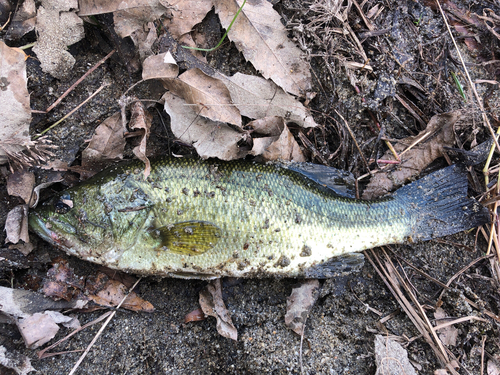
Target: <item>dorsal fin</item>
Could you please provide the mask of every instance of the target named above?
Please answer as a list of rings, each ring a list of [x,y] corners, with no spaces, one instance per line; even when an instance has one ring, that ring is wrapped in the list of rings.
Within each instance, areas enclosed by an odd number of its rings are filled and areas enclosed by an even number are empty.
[[[322,165],[310,163],[291,163],[285,167],[293,171],[314,182],[324,189],[341,197],[355,198],[355,180],[353,175],[349,172]]]

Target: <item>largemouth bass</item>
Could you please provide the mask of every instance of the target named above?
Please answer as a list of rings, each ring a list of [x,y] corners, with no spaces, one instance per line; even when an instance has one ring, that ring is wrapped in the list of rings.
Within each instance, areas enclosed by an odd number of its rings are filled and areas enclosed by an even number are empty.
[[[402,188],[380,200],[366,201],[345,197],[323,183],[321,175],[328,172],[328,167],[300,168],[235,161],[231,162],[163,158],[152,162],[151,175],[144,181],[141,162],[134,162],[105,170],[82,184],[64,191],[52,200],[41,205],[29,214],[30,228],[48,242],[72,255],[116,269],[137,274],[206,279],[224,276],[247,277],[263,277],[274,276],[323,278],[358,267],[363,257],[355,252],[382,245],[426,240],[462,231],[489,222],[489,212],[474,200],[467,198],[467,178],[464,170],[456,165],[440,170]]]

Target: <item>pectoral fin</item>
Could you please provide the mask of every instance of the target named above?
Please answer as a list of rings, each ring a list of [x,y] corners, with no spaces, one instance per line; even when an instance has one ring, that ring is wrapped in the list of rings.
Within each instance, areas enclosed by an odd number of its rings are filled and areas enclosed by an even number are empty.
[[[161,243],[157,250],[162,250],[184,255],[199,255],[213,248],[217,243],[221,236],[221,229],[212,223],[204,221],[188,221],[165,226],[155,229],[154,232],[161,237]]]

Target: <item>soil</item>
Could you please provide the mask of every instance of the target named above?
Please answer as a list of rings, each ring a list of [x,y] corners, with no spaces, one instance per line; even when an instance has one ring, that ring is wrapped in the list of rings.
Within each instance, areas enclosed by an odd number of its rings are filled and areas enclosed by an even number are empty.
[[[385,138],[396,139],[418,133],[423,127],[394,94],[413,104],[425,123],[436,114],[463,108],[465,116],[456,127],[457,145],[466,149],[487,139],[489,134],[482,124],[481,115],[470,94],[465,102],[448,71],[461,72],[459,59],[439,13],[419,1],[368,1],[363,10],[370,9],[377,4],[384,8],[373,24],[376,30],[388,29],[383,35],[361,37],[369,31],[353,5],[346,21],[357,35],[374,71],[344,69],[346,61],[362,61],[358,47],[342,31],[342,23],[328,13],[328,1],[314,3],[326,6],[318,10],[309,2],[285,0],[272,3],[290,29],[290,36],[300,45],[310,61],[317,95],[309,104],[320,127],[304,132],[315,148],[303,146],[310,161],[326,160],[330,166],[351,171],[357,177],[367,173],[365,165],[347,130],[332,111],[337,110],[347,120],[366,159],[374,159],[383,154],[386,146],[375,127],[370,111],[380,124]],[[237,342],[217,334],[214,318],[184,324],[184,316],[199,307],[199,293],[206,285],[206,281],[146,278],[140,281],[135,292],[155,306],[154,313],[119,311],[76,372],[80,374],[301,374],[301,338],[284,325],[287,298],[300,279],[223,279],[223,297],[239,335]],[[308,318],[302,348],[303,374],[375,374],[374,337],[378,334],[397,339],[406,349],[419,374],[431,374],[444,367],[405,313],[370,263],[366,262],[361,272],[341,278],[323,280],[320,295]],[[88,105],[84,106],[67,120],[46,134],[56,146],[53,159],[79,166],[82,151],[99,123],[119,110],[118,98],[141,77],[123,55],[117,53],[93,73],[49,114],[34,114],[31,129],[33,135],[45,129],[83,101],[104,82],[111,83]],[[451,317],[480,316],[488,322],[473,320],[458,324],[458,338],[447,347],[459,359],[459,374],[480,374],[483,355],[485,361],[500,358],[498,320],[487,317],[485,310],[499,315],[500,302],[499,286],[489,260],[485,259],[474,264],[444,292],[439,306]],[[392,247],[395,253],[431,277],[443,283],[486,252],[488,244],[474,230],[431,242]],[[108,53],[113,44],[93,26],[86,23],[86,39],[69,48],[77,63],[66,80],[57,80],[42,71],[34,55],[27,60],[32,109],[44,110],[91,67]],[[3,271],[0,285],[32,289],[57,259],[67,259],[79,275],[93,274],[98,266],[68,256],[34,237],[35,249],[28,257],[29,268]],[[482,64],[499,58],[499,40],[486,30],[473,29],[482,47],[470,48],[459,38],[459,45],[473,80],[498,80],[498,63]],[[35,351],[24,348],[22,338],[13,325],[1,324],[0,344],[27,355],[40,374],[68,374],[81,353],[71,353],[38,360]],[[150,107],[153,123],[149,145],[150,154],[195,154],[195,150],[175,141],[168,127],[169,119],[160,105]],[[258,74],[230,42],[225,42],[221,48],[207,55],[208,65],[227,74],[238,72]],[[428,316],[432,319],[442,288],[435,282],[400,262]],[[100,327],[98,323],[81,332],[57,349],[61,351],[85,349]],[[211,35],[206,45],[215,45],[224,33],[212,10],[197,30]],[[1,179],[0,184],[0,226],[4,225],[7,211],[21,202],[6,193],[6,179]],[[159,84],[141,83],[133,92],[138,98],[158,100],[164,91]],[[491,117],[499,114],[499,92],[490,90],[491,85],[478,85],[479,96],[488,99]],[[498,2],[454,2],[459,8],[481,15],[485,6],[500,14]],[[46,195],[78,180],[78,175],[67,173],[64,183],[51,187]],[[97,318],[103,312],[76,313],[82,325]],[[10,46],[20,46],[36,40],[33,32],[20,40],[8,42]],[[52,172],[34,167],[38,183],[47,180]],[[131,139],[124,155],[131,159],[134,143]],[[62,327],[54,340],[65,337],[71,330]],[[430,169],[437,169],[447,164],[444,159],[436,161]],[[482,181],[481,164],[473,173]],[[297,132],[304,131],[292,126],[292,131],[301,145]],[[0,374],[15,373],[0,367]],[[459,73],[462,84],[466,86],[465,76]],[[481,309],[474,308],[467,300],[475,302]],[[4,243],[6,233],[0,233],[0,240]],[[478,196],[484,188],[470,193]]]

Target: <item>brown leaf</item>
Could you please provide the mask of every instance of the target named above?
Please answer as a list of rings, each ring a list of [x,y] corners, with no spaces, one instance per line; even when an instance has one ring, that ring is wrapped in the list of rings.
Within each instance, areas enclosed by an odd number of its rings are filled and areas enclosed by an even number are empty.
[[[34,0],[25,0],[22,4],[18,11],[16,11],[7,31],[7,39],[12,40],[16,40],[20,38],[35,28],[36,16],[36,8]]]
[[[34,190],[35,178],[34,174],[26,170],[20,170],[22,171],[17,171],[8,176],[7,187],[8,194],[13,196],[17,196],[23,199],[25,203],[31,207],[36,199],[36,195],[34,195]]]
[[[186,315],[184,319],[184,323],[188,323],[194,321],[198,321],[205,320],[206,318],[206,316],[201,308],[199,308],[197,309],[192,311]]]
[[[139,145],[134,148],[133,152],[136,157],[145,163],[144,178],[148,177],[151,169],[149,160],[146,155],[146,147],[150,132],[152,117],[151,115],[140,101],[137,101],[131,105],[131,118],[129,124],[129,129],[134,129],[143,130],[144,132],[140,141]]]
[[[110,280],[105,284],[104,288],[95,295],[89,295],[89,298],[96,303],[102,306],[114,307],[118,305],[126,295],[127,296],[121,307],[134,311],[139,311],[150,312],[154,311],[154,306],[150,303],[141,298],[134,292],[127,294],[128,290],[122,283],[114,280]]]
[[[54,264],[52,268],[47,271],[47,277],[43,285],[43,294],[56,300],[63,299],[67,301],[71,301],[74,298],[79,296],[81,291],[85,290],[85,283],[84,278],[75,275],[74,270],[69,266],[67,261],[63,260],[57,260]]]
[[[230,93],[232,102],[239,110],[242,115],[254,119],[273,116],[280,116],[305,128],[314,127],[318,126],[309,112],[302,103],[294,98],[270,80],[265,79],[261,77],[237,73],[230,77],[224,75],[220,73],[217,73],[213,76],[224,82]]]
[[[265,161],[273,161],[278,160],[285,161],[304,162],[306,161],[298,144],[281,117],[280,119],[275,117],[258,120],[258,126],[262,129],[268,128],[269,130],[273,128],[282,129],[280,136],[274,136],[262,138],[254,138],[253,140],[254,144],[251,153],[253,155],[261,155]],[[266,119],[268,120],[269,124],[263,125]]]
[[[193,26],[201,22],[213,6],[212,1],[206,0],[196,1],[194,4],[192,0],[158,0],[167,9],[171,16],[164,21],[164,25],[175,39],[179,39],[184,34],[191,32]]]
[[[55,336],[59,329],[59,327],[50,316],[42,313],[36,313],[18,321],[17,324],[19,330],[24,340],[27,347],[33,349],[37,348],[48,342]]]
[[[143,65],[142,79],[146,80],[149,79],[176,78],[179,72],[179,68],[177,64],[169,50],[167,52],[156,55],[150,56],[144,60]]]
[[[271,117],[267,117],[261,118],[254,120],[247,124],[247,126],[253,129],[253,133],[270,136],[279,136],[282,132],[285,126],[284,118],[277,116],[273,116]]]
[[[496,363],[495,361],[491,360],[490,359],[487,363],[487,375],[500,375],[500,368]]]
[[[450,147],[454,145],[455,141],[455,137],[453,129],[455,123],[461,116],[459,111],[447,113],[433,116],[427,125],[426,129],[420,132],[418,135],[399,140],[393,146],[397,153],[400,154],[410,146],[415,145],[401,156],[402,162],[393,168],[375,174],[366,188],[363,194],[363,199],[371,199],[385,195],[396,188],[416,177],[433,161],[442,155],[443,146]],[[394,160],[393,154],[389,151],[380,159]]]
[[[122,38],[128,37],[137,30],[141,30],[145,24],[158,19],[165,13],[166,9],[157,1],[151,1],[142,1],[143,6],[132,7],[127,2],[119,1],[120,9],[113,12],[114,28],[117,34]],[[126,4],[126,9],[121,5]],[[138,3],[137,1],[133,1],[130,3]]]
[[[17,48],[10,48],[0,40],[0,144],[0,165],[7,162],[7,155],[16,153],[24,149],[24,147],[30,143],[29,130],[29,126],[31,119],[30,97],[27,88],[27,83],[25,57],[26,56],[23,51]]]
[[[28,224],[28,205],[18,205],[8,213],[5,225],[5,229],[7,233],[6,243],[11,242],[9,243],[17,244],[21,240],[25,242],[25,243],[29,243]]]
[[[254,0],[246,3],[229,31],[228,36],[243,54],[265,78],[269,78],[286,91],[297,96],[305,96],[305,93],[311,89],[311,76],[308,63],[301,57],[302,52],[287,36],[288,32],[281,22],[279,14],[273,9],[273,5],[265,0]],[[244,0],[222,0],[214,2],[216,12],[219,16],[222,26],[227,29]]]
[[[232,322],[230,314],[226,307],[222,298],[221,284],[220,279],[215,279],[208,284],[206,288],[200,292],[199,302],[204,314],[215,317],[217,321],[217,332],[224,337],[237,341],[237,331]]]
[[[303,282],[301,286],[293,289],[291,294],[287,300],[287,306],[285,318],[285,322],[286,326],[298,334],[302,335],[309,312],[314,305],[318,296],[319,282],[317,279],[311,279]]]
[[[215,157],[224,160],[231,160],[239,158],[247,154],[239,150],[238,143],[244,137],[244,133],[239,132],[222,123],[215,122],[209,119],[199,116],[196,111],[181,98],[169,92],[162,97],[165,101],[165,110],[169,115],[171,119],[171,127],[172,131],[177,138],[184,142],[194,146],[200,157],[204,158]]]
[[[438,335],[444,345],[451,346],[455,346],[457,341],[458,336],[460,332],[457,328],[451,325],[438,330]],[[434,314],[435,320],[436,318],[435,324],[436,326],[440,324],[444,323],[448,321],[446,318],[448,317],[444,310],[441,308],[437,308]]]
[[[401,374],[410,375],[417,375],[417,374],[408,357],[407,351],[398,343],[387,337],[380,335],[375,335],[375,357],[377,368],[376,375],[397,375]]]
[[[192,104],[194,109],[198,115],[203,116],[214,121],[229,123],[241,127],[241,116],[239,110],[233,105],[230,93],[226,86],[218,79],[209,76],[204,73],[198,68],[194,68],[185,72],[175,79],[166,79],[162,80],[165,87],[176,95],[184,99],[187,103]]]
[[[124,131],[121,119],[121,114],[118,112],[108,118],[95,129],[95,133],[92,138],[88,146],[82,153],[82,169],[89,169],[89,174],[91,175],[102,168],[107,162],[116,160],[123,159],[123,153],[126,142],[124,135]]]

